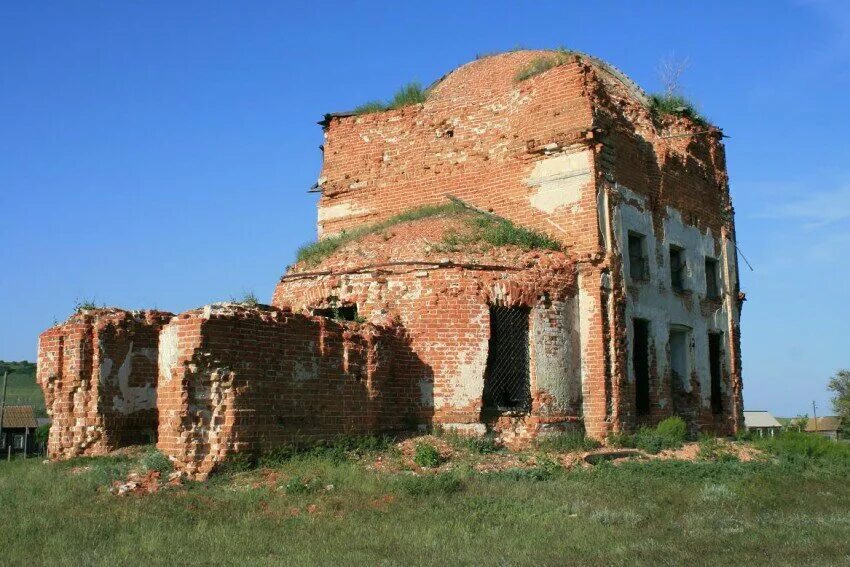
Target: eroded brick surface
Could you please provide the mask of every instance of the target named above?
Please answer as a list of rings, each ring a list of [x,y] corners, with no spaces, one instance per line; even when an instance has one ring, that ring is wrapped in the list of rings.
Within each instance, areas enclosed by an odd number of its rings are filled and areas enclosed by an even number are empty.
[[[171,317],[170,313],[155,311],[130,312],[118,309],[95,309],[72,316],[65,322],[42,333],[39,340],[37,381],[44,391],[47,411],[52,418],[48,449],[51,458],[98,455],[122,446],[153,441],[158,422],[156,404],[158,339],[160,329]]]
[[[371,324],[344,324],[321,317],[309,317],[268,306],[248,307],[236,304],[217,304],[178,315],[162,330],[158,403],[160,414],[158,448],[174,459],[179,469],[201,479],[234,453],[257,455],[286,444],[295,444],[344,435],[358,435],[409,428],[423,409],[409,376],[419,375],[421,363],[410,350],[405,332],[389,319]]]
[[[319,180],[318,233],[324,237],[362,227],[418,206],[444,204],[450,196],[558,240],[563,251],[525,251],[513,245],[491,246],[465,240],[465,216],[453,213],[402,223],[347,243],[315,264],[291,266],[275,290],[271,308],[216,304],[182,314],[163,327],[159,351],[159,446],[182,469],[200,478],[236,452],[259,453],[284,443],[439,424],[472,434],[497,431],[505,441],[519,443],[546,432],[577,428],[599,439],[681,414],[694,432],[735,433],[742,425],[742,386],[739,319],[743,296],[739,290],[734,221],[720,129],[687,118],[652,114],[645,94],[619,71],[589,56],[579,56],[519,83],[515,73],[545,52],[519,51],[480,59],[452,71],[430,88],[426,103],[368,115],[330,114],[325,121],[324,165]],[[98,316],[84,315],[42,334],[38,373],[54,417],[50,454],[55,456],[102,451],[118,443],[119,432],[132,430],[124,414],[149,415],[145,375],[155,365],[122,323],[98,324]],[[528,309],[530,409],[520,412],[487,413],[482,402],[489,346],[491,306]],[[636,326],[647,322],[647,408],[637,407]],[[670,248],[681,249],[683,289],[674,289]],[[358,322],[340,323],[326,317],[340,307],[357,309]],[[710,294],[706,258],[716,263],[718,295]],[[641,258],[629,257],[630,234],[642,237]],[[686,333],[685,351],[672,353],[672,334]],[[156,329],[167,320],[165,316],[133,329]],[[121,371],[131,345],[134,372]],[[94,377],[113,376],[109,392]],[[114,394],[122,383],[139,395]],[[718,337],[712,363],[708,337]],[[645,276],[634,276],[634,263],[644,266]]]
[[[366,318],[390,316],[407,331],[411,349],[424,364],[408,374],[421,394],[421,404],[433,412],[430,423],[483,432],[482,396],[490,333],[490,306],[530,308],[530,363],[532,410],[525,420],[530,432],[536,432],[542,416],[551,422],[566,422],[581,415],[580,343],[578,339],[575,265],[565,253],[548,251],[525,252],[516,246],[493,247],[477,243],[464,245],[455,250],[445,244],[443,235],[464,233],[464,218],[429,218],[393,227],[347,246],[317,266],[299,265],[285,276],[276,289],[273,301],[277,306],[307,313],[333,305],[356,305],[360,315]]]

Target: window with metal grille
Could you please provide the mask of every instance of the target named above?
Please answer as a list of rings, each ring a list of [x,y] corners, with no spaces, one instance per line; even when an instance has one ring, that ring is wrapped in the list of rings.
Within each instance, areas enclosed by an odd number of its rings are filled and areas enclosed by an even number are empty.
[[[630,278],[634,281],[643,281],[649,279],[648,263],[645,253],[645,237],[637,233],[629,232],[628,237],[629,269]]]
[[[685,271],[686,267],[685,252],[682,248],[670,245],[669,253],[671,280],[672,289],[677,292],[682,292],[685,288]]]
[[[490,306],[490,335],[488,356],[484,382],[483,405],[485,410],[512,411],[528,411],[530,406],[529,331],[529,308],[509,308]]]

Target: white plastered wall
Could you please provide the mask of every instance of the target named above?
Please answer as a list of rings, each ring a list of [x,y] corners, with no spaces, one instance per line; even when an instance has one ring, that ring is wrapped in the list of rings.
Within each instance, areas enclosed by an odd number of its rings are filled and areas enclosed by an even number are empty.
[[[650,338],[659,378],[653,385],[663,404],[670,400],[661,389],[669,378],[668,345],[670,326],[685,327],[691,330],[687,358],[689,374],[696,372],[700,384],[701,404],[704,408],[710,407],[710,378],[708,344],[708,332],[723,333],[722,372],[727,374],[731,367],[729,340],[730,327],[729,294],[737,288],[735,281],[731,281],[736,273],[735,265],[734,243],[727,239],[718,246],[719,236],[684,223],[678,210],[668,207],[662,229],[662,241],[658,242],[652,214],[648,209],[645,197],[618,185],[616,189],[623,201],[615,207],[613,220],[615,247],[622,256],[624,276],[627,287],[626,321],[630,350],[633,336],[633,319],[640,318],[650,321]],[[630,231],[643,235],[649,274],[647,281],[637,282],[631,281],[628,248],[628,235]],[[716,308],[704,315],[701,304],[706,297],[705,257],[717,259],[719,284],[722,301],[715,302]],[[669,248],[671,244],[683,248],[686,261],[684,286],[691,294],[679,294],[672,291],[669,261]],[[628,361],[628,380],[634,382],[634,371],[630,351]],[[682,385],[685,391],[691,391],[689,376]],[[728,395],[726,384],[722,382],[723,393]]]

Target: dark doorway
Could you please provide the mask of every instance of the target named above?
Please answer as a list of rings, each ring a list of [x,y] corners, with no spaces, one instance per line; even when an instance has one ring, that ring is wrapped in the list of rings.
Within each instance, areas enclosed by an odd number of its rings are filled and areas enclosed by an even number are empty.
[[[488,357],[484,380],[483,402],[484,410],[511,411],[528,411],[530,406],[529,333],[529,308],[507,308],[490,306],[490,333]]]
[[[633,365],[635,376],[635,395],[636,411],[638,415],[645,415],[649,413],[650,409],[649,361],[649,321],[642,319],[633,319],[634,332],[632,353],[633,361]]]
[[[709,333],[709,347],[711,390],[711,406],[714,414],[719,414],[723,412],[723,406],[721,388],[721,358],[722,354],[721,341],[722,334],[718,333]]]

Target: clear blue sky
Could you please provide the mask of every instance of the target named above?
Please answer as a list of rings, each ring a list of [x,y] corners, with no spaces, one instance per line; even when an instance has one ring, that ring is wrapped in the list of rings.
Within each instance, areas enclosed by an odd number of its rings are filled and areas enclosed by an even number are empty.
[[[306,192],[320,173],[321,114],[387,96],[412,79],[426,84],[480,53],[514,48],[567,46],[594,54],[619,66],[648,90],[658,90],[657,63],[672,52],[691,61],[684,78],[685,91],[729,136],[727,152],[740,246],[756,269],[751,273],[742,263],[742,283],[748,297],[742,317],[746,406],[786,415],[809,411],[812,399],[827,409],[826,379],[840,367],[850,367],[850,265],[850,2],[816,2],[570,2],[313,2],[299,8],[280,2],[5,2],[0,10],[0,312],[0,359],[35,359],[37,333],[69,314],[78,298],[131,308],[155,307],[177,312],[252,290],[265,301],[299,245],[315,237],[315,196]]]

